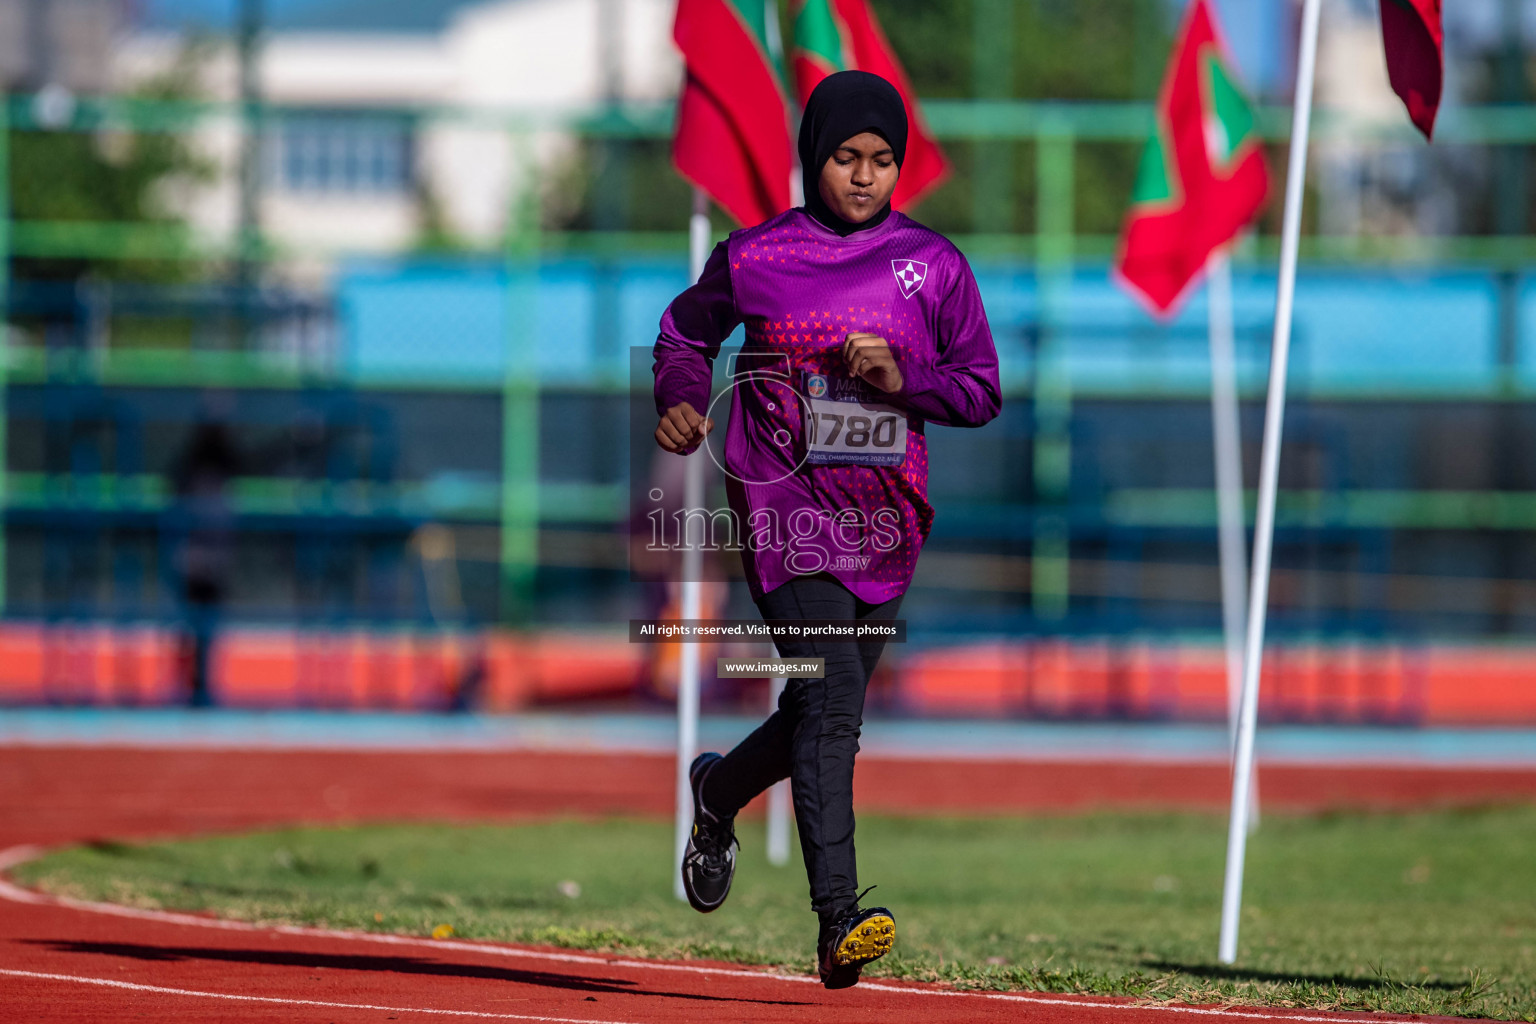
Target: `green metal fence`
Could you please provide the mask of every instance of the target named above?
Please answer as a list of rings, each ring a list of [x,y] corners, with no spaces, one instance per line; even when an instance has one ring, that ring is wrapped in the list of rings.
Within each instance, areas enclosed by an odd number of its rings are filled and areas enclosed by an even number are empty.
[[[521,620],[532,602],[541,523],[580,521],[596,509],[616,512],[612,488],[541,485],[539,420],[542,386],[532,369],[533,328],[523,315],[533,283],[524,271],[547,255],[576,254],[684,253],[687,208],[677,209],[677,232],[541,230],[534,134],[557,131],[595,140],[666,140],[674,115],[670,105],[498,110],[429,108],[377,112],[377,116],[408,117],[417,125],[453,123],[504,136],[532,183],[514,198],[500,255],[509,273],[507,367],[502,379],[454,385],[424,382],[422,388],[456,387],[499,396],[502,403],[502,473],[495,511],[505,620]],[[1032,233],[984,231],[985,188],[973,232],[955,238],[972,258],[1013,257],[1033,262],[1042,287],[1040,345],[1034,375],[1011,386],[1035,402],[1034,482],[1042,507],[1060,507],[1066,498],[1071,455],[1070,426],[1076,399],[1055,352],[1065,339],[1058,295],[1061,283],[1079,261],[1104,261],[1114,250],[1114,235],[1079,231],[1077,167],[1082,147],[1102,143],[1140,145],[1153,125],[1150,105],[1129,103],[1050,103],[982,100],[928,102],[925,111],[939,138],[953,145],[1011,142],[1029,152],[1036,185]],[[0,322],[8,316],[11,259],[186,260],[219,267],[247,258],[275,268],[295,259],[344,258],[346,247],[324,252],[293,246],[256,232],[209,238],[167,225],[14,220],[8,205],[0,206]],[[0,363],[0,403],[6,385],[73,379],[114,386],[286,388],[315,384],[314,371],[271,366],[251,351],[113,350],[61,360],[38,351],[10,351]],[[8,144],[14,133],[40,131],[187,132],[211,120],[234,122],[251,133],[304,113],[303,108],[92,97],[79,100],[67,125],[40,125],[30,95],[0,99],[0,205],[10,193]],[[1303,257],[1314,262],[1418,266],[1467,265],[1514,273],[1536,260],[1536,236],[1375,238],[1311,236],[1304,241]],[[1536,107],[1479,107],[1447,112],[1435,144],[1450,147],[1526,147],[1536,143]],[[1031,587],[1039,615],[1061,615],[1069,595],[1068,526],[1064,512],[1039,518]],[[1405,526],[1469,521],[1446,513],[1440,495],[1407,493],[1380,500],[1343,494],[1348,510],[1366,509],[1382,526]],[[1323,110],[1315,122],[1318,142],[1344,137],[1370,146],[1421,147],[1407,124],[1363,122]],[[1141,519],[1197,524],[1208,518],[1199,495],[1170,491],[1133,501]],[[0,464],[0,508],[46,500],[50,481],[10,477]],[[1492,495],[1488,499],[1523,526],[1536,526],[1523,495]],[[1275,239],[1262,234],[1239,255],[1239,263],[1267,266],[1275,257]],[[1289,123],[1286,110],[1264,109],[1259,122],[1266,139],[1283,144]],[[246,489],[244,500],[258,506],[284,487],[273,481]],[[1512,382],[1479,400],[1518,401],[1527,396]],[[97,489],[110,504],[121,484],[104,476]],[[623,393],[626,381],[595,381],[598,391]],[[0,405],[0,451],[4,451],[8,412]],[[156,484],[146,481],[137,493],[155,494]],[[0,568],[0,609],[4,607],[4,571]],[[0,531],[0,567],[4,565],[4,531]]]

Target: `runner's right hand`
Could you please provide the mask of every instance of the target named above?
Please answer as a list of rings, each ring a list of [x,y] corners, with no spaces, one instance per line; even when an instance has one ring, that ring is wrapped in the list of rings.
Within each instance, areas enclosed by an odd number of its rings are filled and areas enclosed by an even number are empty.
[[[690,403],[684,402],[668,409],[660,421],[655,433],[658,445],[668,452],[679,453],[698,444],[714,427],[714,421],[697,413]]]

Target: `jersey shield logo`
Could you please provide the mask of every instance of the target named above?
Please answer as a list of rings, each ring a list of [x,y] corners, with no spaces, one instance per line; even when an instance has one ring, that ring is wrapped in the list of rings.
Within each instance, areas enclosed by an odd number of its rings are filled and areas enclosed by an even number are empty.
[[[901,290],[904,298],[911,298],[922,286],[926,278],[929,266],[924,262],[908,259],[896,259],[891,261],[894,275]]]

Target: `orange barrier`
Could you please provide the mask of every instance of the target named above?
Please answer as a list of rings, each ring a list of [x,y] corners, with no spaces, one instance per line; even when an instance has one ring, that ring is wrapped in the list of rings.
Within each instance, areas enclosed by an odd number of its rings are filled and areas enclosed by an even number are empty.
[[[217,702],[237,707],[448,708],[460,703],[498,713],[551,703],[651,695],[646,648],[623,637],[575,633],[300,631],[238,627],[220,632],[211,661]],[[1217,646],[1133,641],[1046,639],[972,644],[902,653],[889,647],[872,695],[872,704],[919,716],[1221,720],[1226,716],[1227,688],[1224,654]],[[1462,725],[1536,725],[1536,647],[1341,645],[1277,646],[1266,652],[1260,714],[1266,721]],[[0,623],[0,702],[10,704],[140,705],[176,703],[183,692],[189,652],[177,632],[165,628],[75,624]]]
[[[578,634],[434,633],[347,631],[322,632],[241,627],[220,631],[212,648],[211,675],[218,704],[241,707],[396,708],[447,708],[460,699],[485,710],[508,711],[538,704],[629,694],[638,679],[642,653],[623,638],[608,640]],[[187,689],[189,649],[181,634],[163,627],[0,623],[0,702],[14,704],[150,705],[178,702]]]
[[[1046,640],[930,650],[906,657],[897,676],[895,703],[916,714],[1060,718],[1223,720],[1227,714],[1228,686],[1224,651],[1215,646],[1129,642]],[[1462,654],[1451,647],[1415,651],[1387,645],[1278,646],[1266,651],[1259,714],[1270,721],[1420,723],[1536,721],[1536,689],[1517,685],[1512,673],[1496,682],[1485,681],[1477,700],[1430,700],[1441,689],[1465,689],[1455,666],[1462,664]],[[1512,656],[1529,670],[1536,670],[1536,648]]]
[[[0,699],[8,703],[45,703],[114,704],[162,703],[174,699],[176,644],[167,632],[145,627],[113,627],[96,624],[63,625],[48,627],[0,624]]]

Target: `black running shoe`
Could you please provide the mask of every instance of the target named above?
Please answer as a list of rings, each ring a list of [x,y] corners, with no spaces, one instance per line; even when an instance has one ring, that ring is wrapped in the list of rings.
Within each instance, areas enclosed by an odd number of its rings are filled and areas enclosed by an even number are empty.
[[[702,785],[711,767],[723,758],[717,753],[702,753],[694,761],[688,770],[694,805],[694,822],[681,865],[682,879],[689,902],[698,911],[708,913],[722,905],[728,894],[734,874],[735,858],[734,847],[739,845],[734,834],[734,815],[721,819],[706,809],[702,797]]]
[[[840,917],[822,926],[818,946],[818,966],[823,985],[828,989],[840,989],[855,985],[859,980],[863,966],[885,955],[892,947],[895,936],[894,917],[888,908],[876,907],[865,910],[856,905]]]

